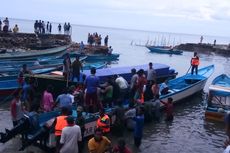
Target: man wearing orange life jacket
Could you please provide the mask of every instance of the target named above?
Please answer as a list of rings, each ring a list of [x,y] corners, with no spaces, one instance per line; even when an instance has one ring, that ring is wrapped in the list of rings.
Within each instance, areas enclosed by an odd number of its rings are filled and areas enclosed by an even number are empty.
[[[55,129],[56,146],[57,150],[59,148],[60,144],[60,140],[62,132],[62,129],[68,125],[66,119],[68,116],[69,111],[67,107],[62,107],[61,110],[61,115],[57,117],[56,118],[53,125],[54,125]]]
[[[97,121],[97,128],[101,128],[103,131],[103,133],[107,133],[110,132],[110,119],[108,115],[104,113],[106,112],[104,111],[106,110],[102,109],[100,111],[100,116]]]
[[[197,57],[197,52],[194,52],[194,57],[192,57],[191,62],[192,69],[191,72],[192,76],[194,72],[194,68],[197,76],[198,70],[198,65],[200,64],[199,59],[198,55]]]

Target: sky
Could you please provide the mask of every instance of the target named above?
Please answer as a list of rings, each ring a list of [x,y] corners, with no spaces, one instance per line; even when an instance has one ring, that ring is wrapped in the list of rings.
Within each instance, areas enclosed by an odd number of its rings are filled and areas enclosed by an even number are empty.
[[[4,17],[36,20],[37,19],[41,19],[46,21],[61,22],[69,22],[73,24],[110,27],[129,29],[135,29],[149,31],[169,32],[178,33],[182,33],[204,35],[225,36],[230,37],[230,0],[10,0],[6,1],[1,1],[0,16]]]

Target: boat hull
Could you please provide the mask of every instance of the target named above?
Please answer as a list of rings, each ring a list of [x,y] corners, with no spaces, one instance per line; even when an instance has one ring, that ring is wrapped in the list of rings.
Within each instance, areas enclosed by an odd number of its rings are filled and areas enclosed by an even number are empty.
[[[169,48],[164,48],[160,47],[162,48],[158,47],[147,47],[150,51],[151,52],[165,54],[174,54],[179,55],[183,54],[183,51],[179,50],[177,50]]]

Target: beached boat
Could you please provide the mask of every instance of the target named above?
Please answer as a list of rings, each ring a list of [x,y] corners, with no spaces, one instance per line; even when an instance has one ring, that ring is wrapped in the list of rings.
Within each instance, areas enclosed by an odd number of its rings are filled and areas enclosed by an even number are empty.
[[[30,60],[37,59],[39,57],[55,55],[59,54],[65,51],[66,51],[66,50],[69,46],[68,44],[67,46],[63,46],[49,49],[43,50],[34,50],[22,52],[16,52],[0,54],[0,60]]]
[[[179,55],[183,54],[183,51],[171,48],[166,47],[168,48],[160,47],[150,46],[146,46],[150,51],[151,52],[165,54],[175,54]]]
[[[212,65],[198,70],[198,75],[195,75],[187,74],[183,76],[176,79],[172,80],[169,81],[168,85],[170,89],[170,93],[169,93],[165,95],[161,95],[160,99],[164,101],[169,97],[173,97],[175,103],[202,90],[204,87],[207,80],[213,72],[214,70],[214,66]],[[50,126],[53,122],[55,117],[56,117],[60,114],[57,110],[52,112],[41,114],[39,115],[37,121],[38,123],[36,128],[32,130],[28,130],[30,126],[32,117],[28,117],[21,122],[18,126],[10,130],[6,130],[6,132],[0,134],[1,136],[0,140],[1,144],[6,142],[12,138],[17,134],[28,131],[27,132],[28,136],[26,140],[23,144],[21,149],[25,149],[27,146],[32,144],[38,140],[39,139],[46,139],[48,138],[43,135],[47,135],[46,136],[50,134]],[[93,114],[89,113],[83,113],[83,115],[86,120],[85,128],[86,128],[84,135],[86,137],[93,134],[94,130],[96,126],[96,120],[98,119],[99,115],[98,113]],[[115,116],[112,115],[115,108],[109,108],[105,111],[111,116],[112,123],[114,122]],[[77,118],[76,109],[76,108],[75,108],[72,115]],[[127,103],[124,102],[124,107],[127,107]],[[160,108],[164,108],[163,104]],[[146,102],[144,103],[149,103],[150,101]]]
[[[205,118],[208,119],[217,121],[224,122],[224,118],[227,112],[230,112],[230,79],[227,75],[223,74],[215,78],[209,88],[209,92],[205,100],[206,107],[205,114]]]

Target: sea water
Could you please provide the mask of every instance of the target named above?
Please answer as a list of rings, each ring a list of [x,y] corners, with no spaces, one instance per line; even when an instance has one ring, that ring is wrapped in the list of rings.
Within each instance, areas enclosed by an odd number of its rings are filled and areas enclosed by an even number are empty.
[[[151,152],[160,153],[206,153],[204,152],[212,153],[223,152],[223,143],[226,137],[225,135],[223,123],[212,122],[204,120],[204,109],[202,92],[182,101],[182,102],[175,107],[175,115],[173,123],[167,123],[163,121],[156,123],[153,122],[145,125],[143,141],[140,149],[142,153],[147,153]],[[146,64],[149,62],[166,64],[175,69],[179,73],[178,76],[184,75],[190,67],[190,60],[193,54],[192,52],[184,52],[183,55],[173,55],[150,53],[148,49],[144,47],[135,45],[143,45],[147,42],[151,43],[155,42],[156,45],[161,45],[164,41],[166,45],[175,45],[181,43],[198,43],[200,40],[200,35],[182,34],[156,32],[106,28],[88,26],[72,25],[72,30],[71,35],[73,41],[78,42],[82,41],[86,44],[88,33],[92,33],[96,32],[102,35],[102,38],[109,34],[109,44],[113,49],[113,53],[119,53],[120,55],[119,61],[111,63],[109,67],[128,66],[142,64]],[[217,76],[224,73],[230,76],[230,58],[216,55],[211,53],[209,54],[199,54],[200,60],[200,67],[204,67],[213,64],[215,65],[215,70],[212,76],[208,80],[204,90],[206,92],[212,80]],[[26,20],[9,20],[12,28],[14,24],[18,24],[20,32],[33,32],[33,27],[34,21]],[[0,131],[3,131],[5,127],[12,127],[8,111],[0,111]],[[204,38],[203,43],[208,43],[212,44],[215,38],[217,40],[217,44],[227,44],[230,42],[230,38],[226,37],[210,36],[203,36]],[[0,144],[0,152],[13,152],[17,150],[17,148],[13,146],[8,147],[13,143],[11,142],[4,144]],[[125,132],[125,137],[128,144],[134,152],[140,152],[133,147],[133,134],[129,131]],[[58,23],[53,23],[53,33],[57,33],[57,27]],[[112,137],[113,144],[115,144],[118,138]]]

